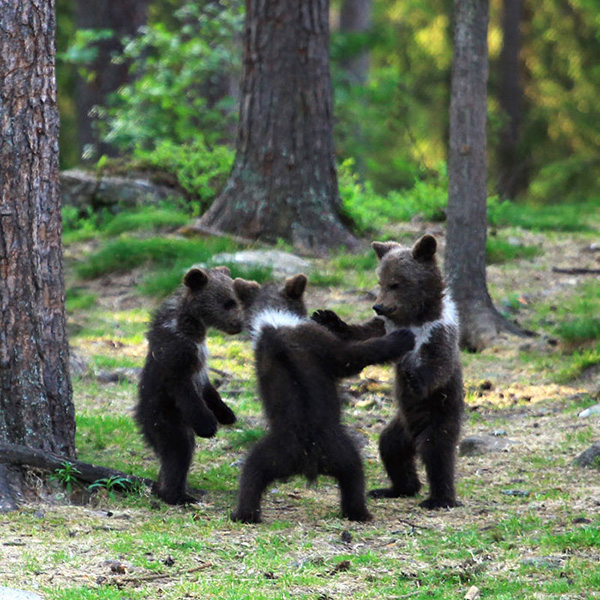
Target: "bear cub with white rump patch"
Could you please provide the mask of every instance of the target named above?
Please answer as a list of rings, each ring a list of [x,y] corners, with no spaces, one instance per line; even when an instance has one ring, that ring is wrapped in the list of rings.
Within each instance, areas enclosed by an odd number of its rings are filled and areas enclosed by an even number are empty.
[[[340,487],[342,515],[350,520],[365,521],[372,517],[366,507],[364,477],[361,457],[352,440],[341,424],[341,402],[335,385],[339,378],[359,373],[365,366],[398,359],[414,346],[414,336],[409,330],[401,330],[373,341],[353,342],[342,341],[325,328],[306,317],[303,296],[307,280],[305,275],[300,274],[288,279],[281,291],[269,284],[261,287],[257,283],[236,279],[233,284],[247,315],[254,346],[256,370],[260,395],[269,425],[268,433],[252,448],[244,463],[240,480],[237,507],[232,514],[232,520],[247,522],[261,522],[261,496],[270,482],[301,474],[312,481],[320,474],[334,476]]]
[[[445,287],[436,259],[437,241],[432,235],[425,235],[410,249],[393,242],[372,242],[379,261],[378,272],[380,291],[373,309],[379,316],[362,325],[355,326],[347,325],[333,311],[317,311],[312,318],[332,330],[342,339],[369,339],[402,328],[408,328],[414,333],[416,341],[414,349],[399,360],[395,367],[395,394],[398,405],[397,414],[382,432],[379,442],[380,454],[391,483],[391,487],[370,491],[373,498],[413,496],[419,492],[421,485],[415,468],[415,459],[418,454],[424,463],[430,488],[429,495],[419,506],[432,509],[458,506],[455,491],[455,459],[463,412],[464,395],[459,350],[459,327],[456,307]]]
[[[219,393],[210,382],[207,371],[208,351],[206,343],[207,328],[213,327],[229,334],[241,333],[243,322],[242,310],[233,289],[233,283],[228,267],[217,267],[209,270],[192,268],[185,274],[181,288],[161,305],[154,316],[148,335],[148,353],[139,383],[139,399],[135,416],[145,439],[159,457],[160,466],[158,495],[168,504],[185,504],[197,500],[186,493],[186,483],[195,445],[195,435],[208,438],[217,433],[217,423],[232,424],[236,419],[234,413],[222,400]]]

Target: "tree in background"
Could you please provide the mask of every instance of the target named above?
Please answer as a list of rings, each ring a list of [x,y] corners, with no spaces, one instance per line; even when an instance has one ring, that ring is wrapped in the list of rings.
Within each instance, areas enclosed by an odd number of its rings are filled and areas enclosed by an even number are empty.
[[[449,183],[445,269],[450,287],[460,313],[462,345],[478,351],[489,344],[501,328],[508,327],[517,332],[495,309],[488,292],[486,279],[487,191],[486,129],[487,117],[488,48],[487,41],[489,6],[488,0],[454,0],[454,49],[450,117]]]
[[[349,37],[355,36],[364,38],[368,32],[371,25],[372,4],[372,0],[344,0],[340,10],[339,28],[341,33]],[[364,43],[357,43],[358,49],[354,48],[350,55],[342,59],[341,63],[349,78],[352,82],[364,85],[367,81],[369,70],[369,55]]]
[[[526,172],[526,161],[522,155],[520,142],[524,103],[522,78],[523,74],[520,57],[521,53],[521,38],[520,29],[523,11],[523,0],[504,0],[502,14],[502,47],[498,64],[499,75],[498,98],[503,125],[500,131],[497,149],[498,192],[502,198],[513,199],[527,187]]]
[[[0,442],[27,446],[74,457],[75,422],[70,379],[64,303],[60,202],[58,192],[58,115],[56,103],[55,62],[55,0],[4,0],[0,14],[0,26],[3,32],[3,50],[0,56],[0,158],[2,167],[0,181]],[[0,463],[0,511],[14,508],[23,486],[19,473]]]
[[[98,29],[97,40],[93,45],[94,57],[91,63],[86,66],[86,75],[78,78],[75,97],[78,117],[78,136],[80,149],[83,157],[106,155],[113,156],[117,153],[115,148],[101,139],[94,125],[94,108],[106,105],[109,96],[130,80],[128,65],[125,61],[113,61],[114,57],[120,55],[123,49],[122,39],[126,36],[134,36],[147,21],[148,7],[149,0],[78,0],[76,10],[76,25],[79,35]]]
[[[332,131],[332,93],[329,69],[329,0],[247,0],[243,40],[244,58],[240,115],[235,162],[229,179],[222,193],[199,221],[198,227],[225,232],[246,238],[274,242],[281,238],[299,247],[312,250],[335,246],[355,246],[356,240],[342,223]]]

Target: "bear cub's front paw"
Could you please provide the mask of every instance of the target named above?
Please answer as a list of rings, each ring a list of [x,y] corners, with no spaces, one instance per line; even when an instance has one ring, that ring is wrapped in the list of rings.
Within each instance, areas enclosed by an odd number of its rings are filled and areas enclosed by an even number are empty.
[[[312,317],[311,315],[312,320],[328,329],[334,333],[340,335],[347,334],[349,327],[334,311],[328,310],[318,310],[313,312]]]
[[[392,332],[385,337],[391,345],[394,352],[398,358],[410,351],[415,347],[415,335],[410,329],[399,329]]]
[[[217,433],[218,425],[216,418],[212,414],[208,414],[196,419],[192,425],[192,427],[196,435],[203,438],[211,438]]]

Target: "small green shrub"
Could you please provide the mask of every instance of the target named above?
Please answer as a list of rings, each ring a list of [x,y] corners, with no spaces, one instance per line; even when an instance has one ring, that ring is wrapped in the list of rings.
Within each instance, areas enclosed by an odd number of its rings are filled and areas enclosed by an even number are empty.
[[[193,140],[183,143],[178,143],[171,140],[162,140],[156,143],[156,147],[151,150],[137,148],[135,152],[136,161],[140,167],[165,171],[174,175],[182,188],[192,196],[200,201],[199,211],[206,210],[217,193],[223,186],[231,170],[235,155],[233,149],[221,144],[209,145],[200,133]]]
[[[428,220],[437,221],[444,220],[447,203],[447,177],[445,168],[441,168],[436,178],[416,181],[412,188],[401,191],[393,191],[385,196],[377,194],[369,182],[360,183],[358,175],[353,171],[354,163],[353,159],[348,159],[339,166],[339,184],[343,210],[346,215],[354,222],[359,232],[368,232],[380,228],[387,223],[409,221],[414,215],[419,215]]]
[[[59,482],[64,486],[69,494],[72,490],[74,485],[75,485],[79,482],[78,475],[81,475],[80,470],[72,464],[68,462],[63,462],[60,468],[55,469],[54,473],[50,476],[50,480]]]

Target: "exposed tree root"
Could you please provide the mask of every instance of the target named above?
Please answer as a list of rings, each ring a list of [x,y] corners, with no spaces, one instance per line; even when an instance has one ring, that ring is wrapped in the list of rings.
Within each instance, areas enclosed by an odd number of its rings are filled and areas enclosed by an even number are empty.
[[[38,449],[18,445],[0,444],[0,512],[5,512],[17,509],[19,504],[19,493],[14,491],[12,472],[8,465],[19,467],[31,467],[52,473],[68,464],[77,470],[72,476],[84,483],[92,483],[99,480],[113,478],[119,478],[128,482],[133,486],[143,485],[155,493],[159,485],[152,479],[131,475],[124,472],[106,467],[94,465],[71,458]]]

